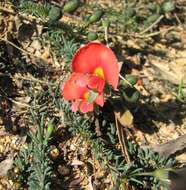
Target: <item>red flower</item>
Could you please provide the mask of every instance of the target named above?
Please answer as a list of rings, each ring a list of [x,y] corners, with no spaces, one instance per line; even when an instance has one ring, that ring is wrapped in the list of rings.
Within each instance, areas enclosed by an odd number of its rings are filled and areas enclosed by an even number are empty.
[[[69,79],[65,83],[62,93],[63,97],[67,100],[72,101],[72,111],[76,112],[78,109],[82,112],[85,113],[93,110],[95,104],[103,106],[104,102],[103,93],[105,85],[105,82],[108,82],[114,89],[118,89],[117,88],[119,77],[119,69],[117,64],[117,60],[114,54],[111,49],[99,43],[92,42],[79,49],[75,55],[72,61],[72,68],[73,72]]]
[[[64,99],[72,101],[72,111],[75,112],[76,112],[79,108],[82,113],[90,112],[88,111],[93,111],[94,105],[94,103],[99,104],[97,105],[103,106],[104,102],[103,96],[104,80],[100,79],[98,79],[98,77],[87,74],[79,73],[72,73],[72,74],[68,80],[66,82],[62,91],[62,96],[63,94]]]
[[[119,68],[117,63],[117,59],[115,55],[111,49],[100,43],[92,42],[91,42],[79,49],[74,56],[72,62],[72,66],[73,72],[86,73],[92,74],[106,81],[115,89],[117,89],[118,82],[119,78]]]

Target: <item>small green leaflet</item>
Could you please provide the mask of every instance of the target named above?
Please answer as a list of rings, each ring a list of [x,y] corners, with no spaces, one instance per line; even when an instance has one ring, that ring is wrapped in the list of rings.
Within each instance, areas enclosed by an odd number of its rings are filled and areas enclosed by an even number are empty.
[[[89,93],[87,100],[88,103],[93,103],[96,99],[98,95],[98,92],[97,92],[90,90]]]

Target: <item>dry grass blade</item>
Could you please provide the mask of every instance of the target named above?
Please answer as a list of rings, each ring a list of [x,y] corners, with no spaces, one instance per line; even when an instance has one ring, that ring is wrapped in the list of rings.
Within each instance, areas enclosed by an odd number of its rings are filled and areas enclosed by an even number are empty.
[[[132,162],[130,160],[130,158],[127,150],[126,141],[125,143],[125,138],[124,131],[120,124],[118,123],[117,114],[116,112],[115,115],[115,123],[117,131],[117,133],[120,145],[121,145],[121,148],[123,155],[125,158],[127,162],[128,163]]]

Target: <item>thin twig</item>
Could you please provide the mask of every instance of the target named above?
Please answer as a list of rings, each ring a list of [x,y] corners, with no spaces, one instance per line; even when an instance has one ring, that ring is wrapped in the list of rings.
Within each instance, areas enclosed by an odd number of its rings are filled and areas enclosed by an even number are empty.
[[[125,141],[125,137],[123,132],[122,131],[121,127],[119,126],[118,121],[116,114],[115,112],[115,122],[117,131],[117,135],[118,135],[119,142],[121,146],[122,153],[125,158],[127,163],[130,163],[131,162],[130,159],[127,149]]]
[[[174,13],[174,15],[178,23],[178,25],[179,23],[183,30],[184,28],[185,30],[185,27],[180,20],[176,13]]]
[[[104,27],[104,35],[107,46],[108,47],[109,47],[108,40],[108,27]]]
[[[141,38],[146,38],[155,36],[160,34],[163,33],[163,35],[164,35],[171,30],[172,30],[176,27],[173,26],[171,27],[170,27],[167,29],[161,30],[163,31],[158,31],[147,34],[141,35],[135,34],[134,37]]]
[[[115,113],[115,121],[117,132],[118,138],[121,145],[122,153],[125,158],[125,152],[123,147],[122,144],[121,136],[119,127],[117,117]]]
[[[141,38],[147,38],[155,36],[160,34],[162,32],[158,31],[156,32],[151,33],[144,35],[136,35],[136,37]]]
[[[33,82],[31,81],[36,82],[43,84],[52,85],[54,85],[52,86],[56,85],[56,84],[49,82],[40,80],[33,77],[29,77],[19,76],[14,76],[14,78],[17,78],[29,81]]]
[[[0,89],[2,93],[3,93],[6,98],[7,99],[13,103],[15,103],[15,104],[27,107],[30,107],[30,105],[22,103],[12,99],[13,98],[8,97],[7,93],[1,88]],[[0,94],[0,96],[1,96],[1,95]]]
[[[130,157],[128,153],[126,142],[125,140],[126,140],[125,130],[124,129],[120,127],[121,131],[120,129],[121,133],[121,136],[122,142],[124,149],[127,160],[128,163],[131,163]]]
[[[16,101],[11,98],[7,97],[6,98],[13,103],[21,106],[28,107],[30,108],[31,106],[27,104]]]
[[[133,87],[127,79],[125,78],[120,74],[119,73],[119,78],[120,78],[126,82],[129,86]]]
[[[157,24],[164,18],[164,15],[161,15],[158,19],[147,28],[138,34],[140,34],[141,35],[145,33],[151,29]]]
[[[41,59],[41,58],[29,52],[28,52],[21,48],[16,45],[10,41],[6,39],[2,38],[0,38],[0,41],[3,41],[9,44],[22,52],[33,57],[35,57]]]

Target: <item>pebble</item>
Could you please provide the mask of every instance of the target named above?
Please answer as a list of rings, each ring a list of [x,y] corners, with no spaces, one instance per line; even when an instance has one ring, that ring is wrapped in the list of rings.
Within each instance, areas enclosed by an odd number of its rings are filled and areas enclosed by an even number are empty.
[[[70,146],[70,150],[75,151],[77,149],[76,146],[75,147],[72,143]]]
[[[0,152],[3,152],[4,150],[4,144],[2,143],[0,143]]]
[[[39,57],[41,56],[41,52],[37,50],[36,50],[35,54],[38,58]]]
[[[50,56],[50,54],[49,49],[45,49],[42,55],[40,56],[44,59],[48,59]]]
[[[57,146],[52,146],[50,153],[51,158],[54,160],[56,160],[59,156],[60,152],[59,151],[56,147]]]
[[[3,190],[4,189],[2,184],[0,184],[0,190]]]
[[[42,47],[40,41],[38,40],[34,40],[31,44],[30,46],[36,50],[41,50]]]

